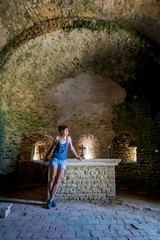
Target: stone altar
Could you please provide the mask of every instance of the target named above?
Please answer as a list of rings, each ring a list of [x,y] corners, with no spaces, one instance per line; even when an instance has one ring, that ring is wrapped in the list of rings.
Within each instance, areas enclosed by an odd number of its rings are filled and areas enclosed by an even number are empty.
[[[117,166],[121,160],[119,159],[86,159],[82,161],[75,159],[67,159],[67,169],[64,175],[61,180],[61,183],[55,198],[56,201],[72,200],[81,201],[100,201],[115,200],[116,196],[115,172],[115,166]],[[48,166],[50,162],[46,162],[45,165]],[[43,161],[35,161],[43,164]]]

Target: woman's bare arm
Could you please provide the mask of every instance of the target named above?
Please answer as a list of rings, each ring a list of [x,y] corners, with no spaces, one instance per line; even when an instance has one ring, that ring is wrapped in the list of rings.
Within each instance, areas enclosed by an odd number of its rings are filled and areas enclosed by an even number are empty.
[[[45,156],[43,160],[43,161],[47,162],[45,161],[48,161],[48,158],[47,158],[50,153],[55,145],[57,144],[59,137],[57,136],[53,141]]]
[[[74,156],[81,161],[85,158],[83,158],[78,156],[76,152],[74,147],[73,147],[71,138],[69,135],[68,140],[70,148],[71,151]]]

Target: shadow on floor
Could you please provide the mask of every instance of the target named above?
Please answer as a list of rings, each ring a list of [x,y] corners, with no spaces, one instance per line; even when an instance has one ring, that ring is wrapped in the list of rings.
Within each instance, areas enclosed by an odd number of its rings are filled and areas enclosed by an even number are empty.
[[[45,184],[28,184],[24,185],[19,185],[15,190],[11,192],[11,191],[2,195],[0,195],[0,200],[3,201],[7,201],[16,202],[35,205],[45,205],[47,200],[47,185]],[[126,188],[117,188],[117,193],[116,202],[119,203],[124,203],[134,207],[150,209],[155,209],[160,210],[160,197],[146,193]]]
[[[43,184],[24,184],[26,185],[21,185],[17,186],[17,188],[13,191],[8,192],[2,195],[0,195],[1,198],[5,198],[16,199],[22,200],[46,202],[47,198],[47,186]]]
[[[147,192],[137,191],[135,190],[122,187],[121,188],[117,188],[117,201],[122,202],[128,205],[132,206],[136,208],[143,209],[141,208],[145,209],[160,210],[160,197],[154,194],[146,193]]]

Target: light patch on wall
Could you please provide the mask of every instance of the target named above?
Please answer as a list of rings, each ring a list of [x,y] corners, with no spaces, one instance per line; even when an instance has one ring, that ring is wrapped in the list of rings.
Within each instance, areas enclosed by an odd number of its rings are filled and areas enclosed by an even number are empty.
[[[92,159],[97,158],[99,157],[100,149],[100,144],[98,140],[94,135],[90,134],[86,135],[84,135],[80,137],[77,141],[75,145],[76,152],[77,152],[79,156],[82,156],[82,154],[83,152],[83,155],[86,159]],[[82,152],[82,147],[82,145],[84,149],[83,150]]]
[[[136,162],[137,160],[137,147],[133,146],[129,147],[128,148],[128,149],[130,153],[129,163],[130,162]]]
[[[38,146],[35,146],[34,149],[33,160],[36,161],[34,160],[39,160],[38,153],[37,154]]]
[[[106,116],[109,121],[112,116],[112,108],[114,104],[117,104],[123,101],[126,95],[126,91],[119,85],[109,78],[105,78],[100,75],[95,73],[91,71],[87,71],[85,72],[81,72],[77,77],[73,78],[64,79],[61,83],[51,89],[49,93],[46,96],[46,102],[56,107],[56,114],[58,117],[60,124],[74,118],[79,119],[87,119],[94,120],[98,117],[102,116]]]
[[[32,148],[31,159],[32,160],[34,161],[39,160],[43,160],[44,157],[47,151],[48,147],[48,146],[45,142],[41,141],[37,141],[33,146]]]

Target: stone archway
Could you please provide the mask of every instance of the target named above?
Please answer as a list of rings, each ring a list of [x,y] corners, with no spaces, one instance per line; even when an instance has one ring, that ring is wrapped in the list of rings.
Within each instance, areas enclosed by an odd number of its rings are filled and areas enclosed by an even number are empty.
[[[43,154],[45,154],[45,153],[51,144],[51,143],[53,140],[54,139],[50,136],[42,135],[43,134],[34,133],[36,134],[32,134],[25,136],[24,137],[21,141],[20,148],[20,153],[19,162],[24,162],[24,161],[28,162],[32,160],[33,160],[34,152],[35,145],[41,149],[38,151],[38,159],[41,160],[43,159]]]

